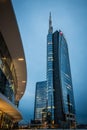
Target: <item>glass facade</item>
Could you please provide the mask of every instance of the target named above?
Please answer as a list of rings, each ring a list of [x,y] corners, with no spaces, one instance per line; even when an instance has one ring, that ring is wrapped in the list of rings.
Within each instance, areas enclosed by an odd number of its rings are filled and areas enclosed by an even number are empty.
[[[53,31],[51,18],[51,14],[50,13],[49,22],[49,28],[47,38],[47,87],[48,91],[47,89],[48,99],[48,111],[51,112],[52,117],[51,117],[53,121],[54,119],[54,104],[53,91],[54,91],[53,86],[53,50],[52,35]]]
[[[52,33],[49,33],[47,37],[47,81],[48,95],[48,111],[50,111],[52,115],[52,119],[54,119],[54,106],[53,93],[53,51],[52,38]]]
[[[72,80],[71,75],[70,64],[69,59],[68,48],[67,43],[63,35],[63,33],[62,35],[60,30],[59,35],[59,50],[60,60],[59,58],[60,62],[60,70],[61,84],[62,88],[63,102],[63,109],[65,110],[63,110],[66,115],[71,117],[72,118],[74,117],[75,113],[74,99],[73,95],[73,91]]]
[[[47,38],[47,87],[48,105],[48,112],[52,113],[51,114],[51,120],[54,121],[55,124],[60,124],[60,127],[62,127],[65,122],[65,128],[69,128],[70,125],[71,123],[72,125],[74,121],[75,123],[75,110],[74,101],[73,90],[71,74],[69,58],[68,49],[67,43],[62,32],[60,30],[59,32],[57,31],[53,33],[52,23],[51,19],[51,15],[50,13],[49,22],[49,28]],[[70,121],[70,124],[69,123]]]
[[[7,47],[3,37],[0,31],[0,93],[3,95],[14,104],[15,104],[15,96],[17,84],[17,80],[14,66],[10,55]],[[0,110],[0,128],[8,128],[12,126],[13,125],[12,121],[13,123],[12,119],[13,121],[12,117],[11,117],[6,113],[2,110]]]
[[[61,31],[57,31],[55,32],[54,32],[52,37],[53,41],[53,60],[54,58],[53,63],[53,80],[54,96],[54,107],[55,105],[54,114],[54,119],[55,123],[59,123],[61,124],[64,120],[66,123],[66,127],[69,128],[69,124],[68,122],[75,122],[75,108],[74,103],[73,90],[71,74],[69,58],[68,49],[67,43],[64,37],[62,32]],[[70,123],[72,124],[74,123]]]
[[[14,103],[15,103],[15,101],[14,96],[16,91],[14,87],[15,86],[17,86],[17,80],[14,66],[12,62],[12,60],[7,47],[3,37],[1,33],[0,34],[0,92],[5,95],[8,99]]]
[[[34,117],[35,120],[38,120],[42,122],[42,115],[43,111],[46,107],[47,103],[47,82],[45,81],[41,81],[43,82],[37,82],[36,85],[36,89],[35,100],[35,104]]]
[[[14,103],[14,92],[13,87],[11,82],[9,82],[9,81],[4,74],[0,68],[0,93],[1,93],[7,97],[10,101]]]

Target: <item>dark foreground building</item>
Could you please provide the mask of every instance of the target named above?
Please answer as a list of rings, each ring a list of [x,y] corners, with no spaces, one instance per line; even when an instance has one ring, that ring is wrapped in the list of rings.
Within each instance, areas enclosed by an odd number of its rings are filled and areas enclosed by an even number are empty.
[[[22,118],[22,116],[19,110],[18,109],[19,101],[23,95],[25,91],[26,85],[27,76],[26,71],[26,63],[25,59],[24,50],[22,44],[21,38],[19,32],[16,20],[12,6],[11,1],[12,0],[0,0],[0,129],[5,129],[3,128],[9,129],[14,127]]]
[[[74,104],[73,89],[71,74],[69,58],[68,49],[67,43],[65,38],[64,37],[63,33],[61,31],[57,31],[53,33],[53,30],[51,18],[51,14],[50,12],[49,23],[49,28],[47,38],[47,79],[48,97],[48,112],[52,113],[51,114],[52,123],[53,122],[55,123],[53,124],[58,124],[60,128],[66,127],[64,128],[74,127],[75,125],[75,108]]]

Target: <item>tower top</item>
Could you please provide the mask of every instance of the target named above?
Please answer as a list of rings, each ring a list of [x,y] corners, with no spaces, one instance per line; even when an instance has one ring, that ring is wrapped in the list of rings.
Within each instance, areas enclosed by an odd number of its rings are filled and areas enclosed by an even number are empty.
[[[53,22],[51,20],[51,13],[50,11],[49,17],[49,21]],[[52,24],[53,23],[51,23],[51,24]]]
[[[53,31],[52,22],[51,17],[51,13],[50,11],[49,18],[49,28],[48,33],[52,33]]]

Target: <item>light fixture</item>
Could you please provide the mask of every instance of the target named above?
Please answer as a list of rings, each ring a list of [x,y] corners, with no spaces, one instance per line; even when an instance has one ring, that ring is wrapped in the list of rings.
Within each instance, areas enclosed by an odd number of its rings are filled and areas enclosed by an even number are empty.
[[[24,61],[24,58],[18,58],[18,61]]]
[[[26,83],[27,82],[23,80],[22,83]]]
[[[6,57],[1,58],[4,60],[6,60]]]
[[[23,94],[23,92],[20,93]]]

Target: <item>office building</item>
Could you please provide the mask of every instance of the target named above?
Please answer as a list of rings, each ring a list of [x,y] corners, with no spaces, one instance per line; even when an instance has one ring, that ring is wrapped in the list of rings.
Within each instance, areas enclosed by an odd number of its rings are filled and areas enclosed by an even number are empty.
[[[42,115],[44,114],[42,114],[44,110],[45,108],[46,110],[47,104],[47,85],[46,81],[40,81],[42,82],[37,82],[36,85],[35,98],[35,104],[34,117],[35,120],[38,121],[42,122]]]
[[[51,18],[51,14],[50,12],[49,23],[49,28],[47,38],[47,87],[48,91],[47,89],[48,93],[48,111],[51,112],[52,118],[53,121],[54,119],[54,99],[53,90],[54,92],[53,83],[53,45],[52,40],[53,30]]]
[[[69,58],[68,47],[67,43],[62,31],[60,31],[60,30],[53,33],[53,30],[51,17],[51,13],[50,12],[49,23],[49,28],[47,38],[47,79],[48,103],[48,112],[52,113],[51,114],[51,118],[54,123],[59,125],[59,127],[63,128],[63,127],[67,128],[75,126],[75,107],[74,103],[73,88],[71,74]]]
[[[26,63],[25,58],[24,51],[21,39],[18,28],[12,5],[10,0],[0,0],[0,129],[8,128],[9,129],[22,119],[22,116],[19,110],[18,109],[19,101],[23,95],[25,91],[26,86],[27,74],[26,67]]]

